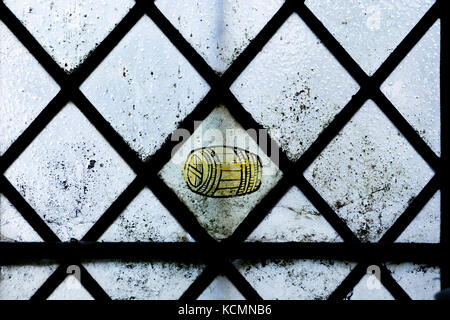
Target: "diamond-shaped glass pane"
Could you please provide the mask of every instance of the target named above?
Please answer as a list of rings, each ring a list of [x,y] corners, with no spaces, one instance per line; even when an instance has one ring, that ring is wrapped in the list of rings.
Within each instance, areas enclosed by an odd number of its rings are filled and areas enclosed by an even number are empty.
[[[265,155],[252,138],[231,115],[225,107],[220,106],[215,109],[210,114],[184,143],[181,147],[159,173],[164,182],[170,187],[194,214],[201,225],[214,237],[220,240],[230,236],[256,204],[265,196],[281,177],[282,173],[273,161]],[[192,150],[199,150],[199,148],[223,146],[223,144],[232,148],[223,149],[222,147],[207,149],[207,154],[197,162],[202,165],[194,169],[195,164],[188,161]],[[194,168],[189,172],[194,180],[198,177],[199,188],[195,188],[190,181],[191,176],[183,175],[184,167]],[[248,192],[239,193],[245,185]],[[254,183],[253,187],[248,187],[247,182]],[[259,180],[260,184],[258,187],[254,182]],[[234,147],[240,148],[236,152]],[[199,157],[203,157],[203,152]]]
[[[412,199],[418,194],[433,175],[433,171],[380,110],[372,101],[368,101],[363,106],[338,135],[326,148],[306,171],[305,176],[357,236],[364,241],[377,241],[404,211]]]
[[[69,72],[76,68],[86,57],[109,33],[120,21],[134,4],[134,0],[56,0],[5,0],[4,2],[26,27],[29,31],[62,68]]]
[[[32,143],[8,169],[5,174],[8,179],[58,236],[61,240],[78,239],[82,237],[108,207],[135,177],[134,173],[74,105],[69,103],[38,136]]]
[[[334,117],[346,104],[359,87],[355,82],[299,17],[294,13],[275,34],[269,42],[232,85],[231,89],[246,110],[250,112],[255,119],[265,127],[269,129],[270,135],[276,140],[291,159],[296,160],[315,141],[318,136]]]
[[[155,152],[162,144],[168,136],[205,95],[209,87],[195,70],[148,17],[143,17],[85,82],[81,89],[104,117],[127,142],[144,159]]]
[[[284,1],[280,0],[267,0],[263,1],[253,0],[189,0],[185,1],[169,0],[157,0],[156,5],[174,26],[215,71],[223,73],[247,46],[282,5]]]

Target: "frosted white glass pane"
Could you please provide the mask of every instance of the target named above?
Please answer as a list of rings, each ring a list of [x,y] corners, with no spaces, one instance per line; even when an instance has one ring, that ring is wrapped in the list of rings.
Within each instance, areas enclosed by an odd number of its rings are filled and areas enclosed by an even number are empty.
[[[81,284],[75,276],[69,274],[64,280],[52,293],[47,300],[95,300],[90,294]]]
[[[91,227],[109,206],[134,178],[135,174],[74,105],[69,102],[62,110],[38,136],[32,143],[8,169],[4,174],[8,179],[56,234],[61,240],[66,241],[72,238],[80,239]]]
[[[358,283],[348,295],[345,299],[348,300],[394,300],[394,297],[392,295],[374,275],[364,275]]]
[[[372,101],[368,101],[363,106],[332,142],[326,148],[305,172],[305,176],[357,236],[363,241],[377,241],[404,211],[412,199],[418,194],[433,175],[433,171]]]

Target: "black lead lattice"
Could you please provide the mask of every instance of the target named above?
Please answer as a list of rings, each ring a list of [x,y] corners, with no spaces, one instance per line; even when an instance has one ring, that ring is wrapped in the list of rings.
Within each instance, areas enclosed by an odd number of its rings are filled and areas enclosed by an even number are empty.
[[[0,242],[0,264],[13,264],[51,258],[62,264],[35,293],[31,299],[46,299],[67,276],[66,270],[69,265],[80,265],[82,284],[95,299],[111,299],[103,289],[80,263],[87,259],[163,259],[183,261],[198,260],[208,265],[180,298],[186,300],[196,299],[218,274],[226,275],[246,299],[262,299],[257,292],[231,263],[233,259],[320,258],[355,261],[359,263],[331,295],[328,299],[344,299],[366,272],[367,266],[388,261],[397,262],[420,262],[441,267],[441,288],[450,287],[450,268],[445,259],[449,247],[450,223],[448,200],[450,196],[449,183],[440,177],[448,176],[447,162],[449,155],[449,97],[448,93],[449,29],[448,13],[443,10],[444,0],[438,0],[421,19],[373,75],[368,76],[302,1],[286,0],[284,4],[222,76],[217,75],[158,9],[152,0],[136,0],[136,4],[87,59],[70,74],[64,72],[6,6],[0,1],[0,18],[60,86],[61,90],[23,133],[0,158],[0,192],[4,194],[43,239],[43,243],[24,243]],[[214,240],[199,224],[191,212],[158,176],[158,172],[170,158],[171,152],[176,143],[168,139],[154,155],[143,163],[137,155],[102,116],[78,88],[83,82],[141,18],[147,14],[211,87],[210,92],[178,126],[193,132],[193,121],[203,119],[221,102],[245,129],[262,128],[241,105],[229,89],[231,85],[292,13],[298,15],[361,87],[358,91],[298,161],[292,163],[280,149],[280,168],[284,173],[282,179],[249,214],[229,238],[221,242]],[[368,99],[372,99],[435,172],[433,177],[378,243],[362,243],[305,178],[302,174]],[[134,171],[137,177],[110,206],[81,240],[63,243],[58,238],[3,174],[44,128],[70,100],[74,103]],[[436,155],[380,90],[380,86],[438,18],[441,23],[441,158]],[[344,243],[249,243],[243,242],[277,203],[290,187],[296,185],[343,239]],[[194,239],[196,243],[101,243],[96,241],[146,185]],[[437,191],[441,190],[441,242],[435,244],[393,243]],[[387,267],[381,267],[381,282],[396,299],[411,299],[392,277]],[[277,144],[269,138],[271,145]]]

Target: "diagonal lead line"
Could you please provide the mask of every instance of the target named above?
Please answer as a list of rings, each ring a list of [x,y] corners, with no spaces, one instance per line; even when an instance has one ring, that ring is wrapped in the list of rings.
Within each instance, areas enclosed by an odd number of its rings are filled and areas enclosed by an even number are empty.
[[[349,294],[353,289],[361,280],[367,273],[367,268],[371,265],[366,263],[359,263],[350,273],[343,281],[333,293],[329,296],[328,300],[335,301],[340,301],[347,298]],[[380,266],[381,275],[380,276],[380,281],[383,286],[389,291],[396,300],[412,300],[409,296],[397,282],[392,276],[390,271],[383,265]]]
[[[81,241],[95,241],[99,239],[103,234],[113,223],[116,219],[126,208],[135,198],[144,187],[145,183],[143,179],[139,176],[137,176],[111,205],[102,215],[88,231],[82,238]]]
[[[189,62],[206,82],[212,87],[216,86],[220,81],[219,77],[198,53],[184,38],[180,33],[160,11],[156,6],[153,1],[138,1],[138,3],[144,3],[146,13],[149,17],[158,27],[170,41]]]
[[[382,237],[379,242],[383,242],[390,243],[394,242],[403,232],[420,212],[423,208],[430,200],[439,188],[439,174],[436,174],[426,185],[418,195],[417,195],[404,212],[394,223],[386,232]]]
[[[185,291],[178,300],[185,301],[193,301],[197,299],[218,275],[217,269],[210,266],[207,266],[202,272],[195,280]]]
[[[310,10],[302,1],[296,8],[296,12],[310,29],[325,46],[334,57],[356,81],[361,87],[365,86],[369,79],[368,76],[350,55],[334,37],[323,24]]]
[[[69,266],[76,266],[80,268],[80,279],[81,284],[89,293],[95,300],[104,301],[112,300],[111,299],[101,286],[97,282],[82,265],[75,261],[73,264],[67,264],[67,263],[59,265],[56,269],[45,282],[33,295],[30,299],[36,301],[46,300],[68,275],[67,270]]]
[[[72,86],[79,87],[102,62],[117,45],[128,33],[143,16],[144,12],[141,6],[137,2],[125,16],[103,40],[85,60],[70,74],[70,82]]]
[[[53,119],[58,113],[68,102],[68,97],[64,90],[61,90],[49,103],[24,131],[11,145],[2,156],[0,160],[0,173],[4,173],[8,168],[21,154]]]
[[[372,77],[374,81],[374,85],[379,86],[383,83],[412,49],[423,37],[436,21],[439,17],[439,13],[441,9],[441,2],[438,0],[425,14],[406,36],[396,48],[382,64]]]
[[[247,280],[237,269],[232,263],[227,263],[224,267],[223,273],[232,283],[247,300],[254,301],[258,301],[263,299],[256,290],[252,286]]]
[[[282,172],[284,177],[273,189],[280,189],[269,193],[272,195],[276,195],[272,200],[266,195],[260,203],[249,214],[234,233],[229,240],[232,241],[244,240],[257,226],[256,222],[260,222],[267,215],[271,208],[276,204],[275,200],[280,199],[288,189],[292,185],[296,184],[305,195],[319,210],[341,236],[344,240],[351,241],[358,241],[356,236],[351,231],[348,227],[329,206],[326,202],[309,183],[303,178],[301,167],[304,160],[301,158],[296,163],[292,163],[282,151],[280,158],[280,162],[279,166]],[[230,106],[230,110],[231,114],[246,124],[243,129],[254,128],[261,128],[261,125],[255,121],[251,115],[246,111],[231,92],[227,90],[227,106]],[[345,116],[338,117],[334,124],[336,127],[338,122],[342,122],[342,126],[345,125],[346,117],[351,118],[351,112],[355,112],[361,105],[364,97],[350,102],[341,112]],[[275,145],[277,150],[281,150],[273,139],[268,134],[271,145]],[[333,134],[337,134],[340,129],[335,132],[328,132],[331,141]],[[322,150],[316,148],[319,154]]]
[[[303,3],[297,11],[297,12],[304,21],[325,45],[328,49],[335,57],[361,86],[361,90],[368,91],[369,99],[373,93],[375,100],[379,100],[377,104],[388,117],[393,124],[403,133],[408,141],[430,166],[436,170],[440,163],[437,157],[410,125],[392,105],[384,95],[380,95],[379,85],[384,81],[395,68],[404,58],[412,48],[424,35],[437,19],[440,2],[436,2],[418,23],[401,42],[377,71],[370,80],[364,72],[339,43],[323,25]],[[394,285],[395,281],[387,272],[387,284],[390,285],[388,289],[393,293],[395,297],[402,299],[409,297],[401,287]],[[322,150],[316,150],[316,156],[321,152],[332,139],[324,139],[326,143],[322,143]],[[350,282],[344,281],[338,289],[339,293],[342,287],[349,291],[346,285]],[[351,278],[358,273],[358,268],[355,272],[351,272],[348,277]],[[310,163],[316,157],[310,157]],[[308,167],[303,166],[303,171]],[[330,134],[330,138],[336,136]]]
[[[32,227],[44,241],[61,242],[57,235],[53,232],[39,215],[14,187],[8,180],[5,176],[1,175],[0,178],[0,183],[1,191],[8,199],[14,206],[17,210],[23,217]]]
[[[391,272],[389,270],[385,265],[381,265],[380,267],[381,271],[381,276],[380,281],[385,288],[389,291],[396,300],[406,301],[407,300],[412,300],[410,296],[408,294],[399,284],[392,276]]]
[[[348,226],[336,213],[331,207],[323,198],[319,193],[309,182],[303,175],[297,173],[297,177],[296,184],[297,186],[313,205],[322,215],[330,224],[333,228],[341,237],[344,241],[349,242],[359,242],[358,237],[352,232]]]
[[[4,172],[5,169],[15,161],[22,151],[27,148],[34,139],[73,96],[77,94],[78,87],[101,62],[134,25],[143,14],[144,14],[136,4],[124,18],[102,42],[86,60],[83,64],[78,67],[73,73],[69,75],[56,63],[39,43],[20,22],[3,2],[0,2],[0,16],[9,29],[30,52],[61,87],[61,91],[55,96],[26,130],[16,140],[4,154],[0,166],[0,172]]]
[[[142,173],[142,162],[137,153],[133,150],[129,146],[105,118],[101,114],[83,93],[79,89],[75,89],[74,93],[72,96],[73,102],[77,107],[102,136],[107,140],[110,145],[132,169],[137,174]]]
[[[293,13],[294,7],[294,1],[290,0],[287,0],[250,43],[244,50],[235,60],[232,64],[224,73],[222,77],[224,87],[228,89],[232,84],[252,61],[256,56],[270,40],[279,29]]]
[[[358,82],[363,83],[362,91],[371,90],[374,84],[368,81],[367,76],[364,72],[324,27],[305,6],[299,15],[305,19],[310,20],[310,28],[312,24],[319,28],[319,37],[324,42],[327,47],[341,63],[352,75]],[[308,161],[312,162],[315,158],[326,146],[331,140],[348,121],[353,115],[362,105],[367,98],[365,97],[356,102],[349,105],[353,108],[347,107],[341,112],[343,120],[341,121],[338,116],[336,121],[341,123],[341,128],[338,126],[329,126],[330,130],[335,130],[329,134],[328,139],[324,138],[314,145],[312,150],[316,149],[316,154],[314,157],[310,156]],[[429,29],[421,27],[412,30],[405,41],[401,41],[403,45],[389,57],[400,57],[402,54],[397,53],[403,51],[403,57],[399,60],[400,62],[409,50],[405,52],[404,47],[408,47],[403,43],[410,42],[414,45],[415,44],[408,39],[413,38],[409,35],[421,32],[424,34]],[[400,287],[394,285],[387,289],[394,290],[397,297],[404,298],[408,296]],[[342,223],[341,225],[347,235],[346,238],[355,238],[354,234],[349,230],[347,226]],[[307,167],[307,161],[298,162],[302,165],[302,173]],[[320,196],[316,198],[323,201],[319,205],[329,207]],[[388,274],[388,283],[396,283]],[[336,216],[331,208],[327,208],[326,212],[333,212],[331,216]],[[432,12],[427,14],[425,19],[432,15]],[[388,63],[383,66],[390,66]],[[333,227],[337,223],[332,223]]]
[[[440,159],[429,146],[409,123],[394,106],[386,96],[380,90],[376,90],[373,97],[373,100],[381,110],[390,120],[415,150],[428,164],[435,172],[439,168],[441,161]]]
[[[388,229],[378,243],[393,243],[409,225],[435,193],[439,187],[439,171],[427,184],[389,229]],[[366,264],[358,264],[349,274],[330,297],[330,299],[342,299],[353,289],[357,282],[366,274],[364,272],[361,276],[361,268],[367,269],[368,265]],[[383,266],[384,273],[382,282],[395,299],[406,300],[410,299],[409,295],[401,287],[392,277],[388,269]]]
[[[393,243],[420,212],[423,207],[431,198],[437,190],[439,186],[439,179],[437,173],[427,184],[415,199],[410,204],[404,212],[386,232],[380,240],[379,243]],[[365,271],[369,265],[367,264],[358,264],[349,274],[330,297],[331,300],[339,299],[340,300],[344,299],[347,295],[356,285],[366,273]],[[384,266],[383,268],[384,272],[382,278],[382,282],[391,294],[397,299],[407,300],[411,298],[408,295],[392,277],[390,272]]]
[[[67,75],[51,57],[47,52],[32,35],[3,2],[4,1],[0,1],[0,18],[8,28],[14,35],[26,48],[33,56],[61,87],[65,86]]]
[[[317,138],[300,157],[296,164],[297,170],[303,173],[306,170],[328,145],[339,133],[344,127],[358,111],[367,100],[368,92],[361,88],[351,99],[343,109],[338,113],[327,127],[321,132]]]
[[[136,4],[126,16],[102,42],[88,59],[69,76],[58,66],[38,43],[9,10],[5,11],[10,16],[2,14],[2,19],[7,23],[15,35],[19,34],[19,40],[27,43],[31,42],[33,46],[27,46],[38,61],[45,64],[44,67],[58,82],[63,87],[58,98],[63,98],[67,100],[70,96],[77,106],[94,125],[116,150],[119,149],[119,153],[129,163],[131,162],[134,169],[142,167],[140,161],[125,143],[109,125],[93,106],[88,103],[88,101],[77,87],[81,84],[96,67],[128,32],[143,14],[139,4]],[[64,105],[63,101],[56,99],[44,109],[45,121],[39,118],[34,127],[27,131],[16,146],[20,145],[16,152],[11,152],[6,154],[6,158],[2,157],[2,167],[6,168],[5,159],[9,159],[11,163],[15,160],[12,155],[18,156],[27,146],[26,142],[30,143],[57,113]],[[45,297],[45,294],[49,294],[63,281],[66,276],[64,273],[56,272],[41,288],[35,298]],[[196,234],[193,229],[188,227],[192,234]],[[20,196],[22,203],[27,202]],[[171,203],[179,203],[176,200]],[[181,219],[176,215],[177,220]]]

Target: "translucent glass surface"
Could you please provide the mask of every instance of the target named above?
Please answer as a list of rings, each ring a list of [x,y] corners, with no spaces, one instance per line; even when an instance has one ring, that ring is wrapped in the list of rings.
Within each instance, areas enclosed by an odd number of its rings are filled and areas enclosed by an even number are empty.
[[[27,300],[31,298],[36,291],[56,269],[56,265],[41,263],[35,263],[28,265],[22,265],[0,266],[0,300]]]
[[[125,189],[135,176],[134,173],[74,105],[69,102],[62,110],[8,169],[5,174],[8,179],[57,235],[60,239],[66,241],[72,238],[80,239],[90,228],[121,192]]]
[[[159,262],[149,262],[151,263],[115,262],[94,262],[84,264],[87,269],[113,300],[170,300],[179,299],[184,292],[200,273],[204,267],[199,265]]]
[[[134,27],[103,62],[84,83],[81,89],[102,114],[121,135],[132,148],[144,159],[159,149],[168,136],[205,95],[209,87],[189,63],[170,42],[149,18],[144,16]]]
[[[318,300],[328,299],[361,261],[333,261],[334,257],[317,255],[320,259],[277,259],[269,254],[286,245],[312,246],[317,243],[346,247],[346,243],[328,220],[331,216],[318,210],[323,199],[361,242],[378,242],[401,216],[436,173],[440,175],[440,167],[434,171],[414,147],[402,133],[374,101],[370,93],[347,72],[349,56],[371,77],[436,1],[432,0],[309,0],[285,4],[285,0],[159,0],[147,4],[130,0],[3,0],[17,20],[6,12],[0,25],[0,172],[18,192],[0,187],[0,222],[0,248],[32,241],[46,249],[37,227],[24,218],[20,195],[62,242],[81,240],[113,203],[123,209],[103,228],[97,244],[123,247],[119,243],[154,242],[185,246],[196,245],[185,221],[197,223],[215,240],[225,242],[252,213],[260,222],[253,231],[245,228],[245,246],[274,246],[263,257],[238,257],[243,260],[230,261],[243,278],[228,273],[202,274],[211,262],[206,255],[197,260],[185,259],[185,255],[161,261],[152,256],[127,260],[82,257],[80,261],[100,287],[114,300],[178,300],[190,287],[200,300],[244,300],[245,285],[250,285],[263,299]],[[441,24],[436,11],[432,11],[425,28],[416,28],[409,40],[418,41],[394,63],[379,89],[437,156],[441,157],[441,78],[441,35]],[[30,299],[58,267],[55,262],[39,259],[10,262],[7,255],[7,265],[0,265],[0,299]],[[392,277],[413,300],[430,300],[441,288],[440,266],[411,263],[413,257],[402,262],[380,261]],[[27,49],[30,33],[68,77],[68,85],[84,62],[134,6],[128,32],[113,33],[114,47],[102,46],[105,55],[88,61],[95,63],[79,88],[61,88]],[[444,194],[436,190],[404,229],[392,245],[438,244],[441,240],[441,208]],[[393,300],[395,295],[393,284],[364,273],[360,279],[353,279],[342,297],[347,300]],[[50,300],[93,300],[93,296],[69,270],[46,298]],[[290,179],[289,163],[306,158],[312,162],[303,174],[310,185],[303,186]],[[180,222],[165,201],[175,194],[190,212]],[[136,155],[136,173],[109,143],[122,138],[120,154]],[[52,105],[59,113],[41,113],[58,92],[69,102],[65,105]],[[148,178],[155,174],[168,188],[154,189]],[[266,143],[266,131],[276,141],[283,155]],[[218,78],[205,76],[204,64],[194,63],[202,58]],[[84,95],[93,106],[83,107],[72,93]],[[187,44],[198,53],[194,58],[182,56]],[[313,160],[306,151],[313,145],[322,149]],[[353,116],[360,100],[352,98],[361,88],[365,100]],[[323,38],[326,29],[343,48]],[[237,60],[240,74],[226,72]],[[221,88],[221,76],[232,82],[229,88]],[[88,121],[93,114],[97,125],[110,125],[106,131]],[[323,132],[325,144],[314,144]],[[25,131],[29,136],[14,144]],[[22,259],[22,252],[12,254]]]
[[[273,260],[264,262],[252,263],[241,261],[235,263],[238,269],[256,290],[264,300],[321,300],[326,299],[337,287],[353,268],[355,264],[342,262],[319,260]]]
[[[421,265],[410,263],[403,263],[401,264],[388,264],[387,267],[391,272],[393,277],[412,299],[417,300],[433,300],[436,293],[441,290],[440,277],[440,271],[439,267],[428,266],[426,265]]]
[[[345,300],[394,300],[394,297],[392,295],[375,276],[371,275],[364,275],[364,276],[347,296]]]
[[[21,241],[38,242],[42,241],[41,237],[35,231],[28,223],[24,218],[9,201],[4,195],[0,194],[0,241]]]
[[[398,0],[394,1],[386,0],[365,1],[355,0],[306,0],[305,2],[308,7],[358,63],[368,74],[372,75],[432,5],[435,0]]]
[[[421,211],[408,226],[396,241],[397,242],[410,242],[425,243],[436,243],[440,242],[440,214],[441,200],[440,191],[438,191],[430,200]]]
[[[387,79],[381,87],[381,89],[400,112],[416,130],[429,146],[439,155],[440,151],[440,79],[439,75],[440,69],[440,21],[437,21],[420,41]]]
[[[284,1],[280,0],[266,0],[262,2],[257,0],[189,0],[185,1],[169,0],[157,0],[156,5],[173,25],[213,69],[219,73],[223,73],[247,46],[282,5]]]
[[[433,175],[433,171],[372,101],[368,101],[357,113],[305,172],[305,176],[362,241],[377,241],[407,207],[410,201],[418,194]]]
[[[170,213],[159,201],[149,189],[145,188],[137,196],[101,237],[99,241],[114,242],[118,241],[129,242],[141,241],[168,242],[174,242],[193,241],[189,234],[187,233]]]
[[[89,293],[73,275],[71,275],[66,277],[62,283],[56,288],[48,298],[48,300],[93,300],[93,297]]]
[[[268,129],[272,137],[280,144],[282,148],[292,160],[296,160],[313,142],[334,117],[347,103],[356,92],[359,86],[354,81],[298,16],[293,14],[275,34],[269,42],[232,85],[231,90],[247,111],[261,124]]]
[[[13,0],[6,0],[5,3],[27,28],[29,32],[33,35],[58,64],[68,72],[73,71],[86,57],[109,33],[120,21],[134,4],[134,0],[56,0],[23,0],[19,1]]]
[[[242,295],[230,281],[225,276],[219,276],[212,281],[212,282],[199,297],[198,300],[246,300]]]
[[[302,242],[339,242],[343,240],[340,237],[325,219],[309,201],[297,187],[292,187],[283,197],[248,238],[247,241],[287,242],[289,241]]]
[[[1,100],[0,109],[0,155],[2,155],[8,148],[31,123],[56,94],[59,87],[34,58],[7,28],[0,20],[0,96]]]

